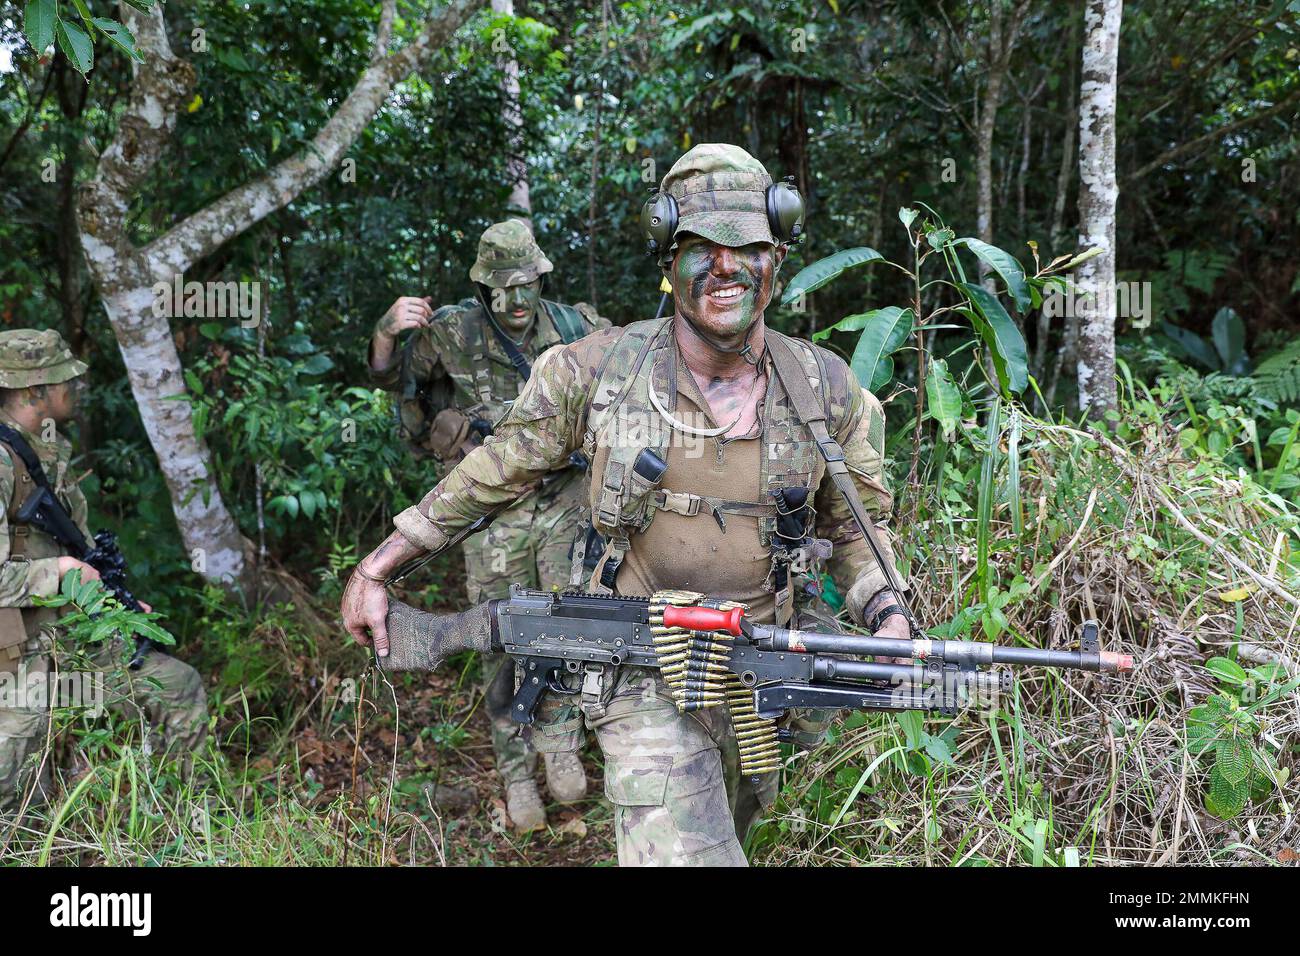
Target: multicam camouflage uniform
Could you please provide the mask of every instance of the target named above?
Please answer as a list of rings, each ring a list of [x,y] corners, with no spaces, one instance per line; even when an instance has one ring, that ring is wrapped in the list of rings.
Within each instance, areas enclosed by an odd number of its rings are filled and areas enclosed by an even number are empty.
[[[883,475],[884,413],[878,401],[859,386],[844,361],[824,350],[767,329],[763,362],[768,382],[757,438],[706,439],[695,452],[651,405],[650,388],[676,417],[716,426],[694,380],[681,362],[669,319],[598,332],[579,342],[550,349],[538,362],[528,385],[492,438],[473,452],[418,504],[395,517],[396,528],[415,545],[433,552],[474,519],[525,493],[537,479],[581,447],[591,459],[590,501],[594,523],[609,543],[589,586],[632,595],[678,587],[749,603],[756,620],[788,620],[793,611],[790,595],[781,593],[778,560],[772,539],[776,516],[771,491],[798,486],[815,492],[814,536],[834,544],[828,569],[848,590],[849,611],[860,623],[863,608],[886,583],[847,507],[832,487],[808,427],[797,417],[784,380],[773,371],[774,353],[784,349],[823,400],[830,434],[840,444],[867,508],[882,516],[893,506]],[[680,714],[657,671],[627,666],[598,675],[599,692],[582,694],[582,709],[605,754],[605,793],[614,805],[619,862],[625,864],[745,864],[740,842],[776,790],[776,774],[740,780],[735,736],[721,708]],[[680,199],[679,229],[729,246],[773,241],[761,204],[768,177],[762,166],[737,147],[706,145],[690,150],[670,171],[663,186]],[[639,453],[648,447],[668,463],[661,486],[647,485],[631,468]]]
[[[399,358],[383,371],[372,372],[374,383],[397,393],[400,434],[415,454],[454,464],[482,440],[471,427],[476,420],[491,426],[503,419],[525,384],[488,325],[483,304],[472,298],[436,309],[428,325],[409,338]],[[583,502],[581,472],[562,461],[558,470],[543,477],[537,490],[528,492],[494,519],[488,530],[464,541],[468,597],[472,604],[506,596],[512,583],[549,589],[569,583],[571,548],[582,524]],[[470,280],[496,290],[531,282],[553,269],[524,223],[512,220],[490,226],[480,241],[478,258],[470,272]],[[509,704],[514,692],[514,669],[502,654],[484,663],[484,696],[491,723],[497,769],[507,784],[532,777],[537,753],[509,717]],[[539,316],[519,350],[531,362],[550,347],[611,325],[584,302],[572,307],[542,299]]]
[[[0,670],[13,687],[18,674],[26,673],[28,681],[50,670],[54,636],[51,625],[61,615],[58,609],[33,606],[32,598],[53,596],[59,589],[58,558],[68,553],[57,541],[40,531],[15,521],[17,511],[35,485],[25,466],[7,445],[0,444],[0,500],[5,506],[0,522]],[[104,642],[89,655],[93,666],[105,673],[105,703],[133,718],[147,721],[153,751],[191,751],[201,743],[207,728],[206,698],[200,677],[190,665],[164,653],[150,652],[139,671],[127,671],[123,662],[124,642],[118,637]],[[0,388],[14,389],[68,381],[82,374],[87,367],[75,358],[56,331],[14,330],[0,333]],[[13,706],[0,699],[0,811],[20,804],[46,743],[48,719],[45,707]],[[65,437],[55,434],[50,442],[26,430],[0,408],[0,421],[19,432],[36,454],[53,489],[88,540],[87,501],[69,470],[73,449]],[[33,802],[41,802],[49,777],[49,765],[46,759]]]

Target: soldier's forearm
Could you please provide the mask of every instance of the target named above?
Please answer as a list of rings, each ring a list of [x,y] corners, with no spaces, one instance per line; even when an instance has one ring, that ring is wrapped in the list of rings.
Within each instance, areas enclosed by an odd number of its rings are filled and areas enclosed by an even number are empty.
[[[379,373],[387,371],[390,367],[396,344],[394,339],[377,330],[370,341],[369,354],[369,366],[372,372]]]
[[[423,556],[429,550],[410,540],[399,531],[395,531],[358,564],[366,576],[377,578],[389,578],[401,567],[411,561]]]

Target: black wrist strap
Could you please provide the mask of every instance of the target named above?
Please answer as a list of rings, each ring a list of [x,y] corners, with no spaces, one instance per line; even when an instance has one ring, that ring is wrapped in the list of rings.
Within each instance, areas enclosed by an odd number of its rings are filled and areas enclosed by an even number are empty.
[[[886,605],[868,620],[864,622],[864,625],[869,632],[873,634],[877,632],[888,618],[892,616],[901,616],[906,619],[907,615],[901,606],[895,603],[891,603]]]

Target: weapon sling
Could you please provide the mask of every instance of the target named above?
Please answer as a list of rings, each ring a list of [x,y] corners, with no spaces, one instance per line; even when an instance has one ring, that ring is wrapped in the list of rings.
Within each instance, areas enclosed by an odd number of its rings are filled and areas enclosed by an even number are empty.
[[[799,417],[810,430],[820,453],[826,464],[827,473],[849,508],[855,523],[863,533],[874,558],[885,576],[889,588],[914,633],[921,630],[903,596],[903,587],[885,553],[884,547],[870,518],[866,513],[846,464],[843,447],[829,434],[824,404],[815,394],[806,373],[788,345],[779,336],[773,336],[766,342],[777,374]],[[823,364],[817,359],[823,385],[826,377]]]

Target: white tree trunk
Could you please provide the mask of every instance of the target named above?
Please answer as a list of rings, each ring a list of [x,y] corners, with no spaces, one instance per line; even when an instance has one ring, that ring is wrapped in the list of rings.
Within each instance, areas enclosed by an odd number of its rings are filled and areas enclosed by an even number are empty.
[[[220,493],[207,449],[195,432],[180,360],[166,315],[155,315],[153,285],[172,282],[203,257],[281,207],[329,173],[378,110],[395,82],[424,64],[478,4],[473,0],[455,0],[398,54],[386,54],[395,12],[395,0],[384,0],[373,61],[309,147],[282,162],[260,179],[236,188],[141,248],[128,237],[127,214],[135,189],[157,163],[175,127],[179,108],[188,99],[196,77],[193,68],[170,49],[160,4],[147,14],[122,5],[144,61],[133,65],[132,95],[112,141],[101,155],[95,177],[82,186],[78,199],[78,215],[83,251],[116,336],[143,423],[167,483],[182,539],[196,569],[212,582],[249,584],[243,538]]]
[[[501,55],[503,75],[502,87],[504,96],[503,117],[507,130],[507,144],[508,152],[506,168],[507,181],[512,185],[507,201],[507,209],[510,215],[530,221],[531,213],[530,191],[525,151],[518,62],[508,47]],[[491,9],[496,15],[514,16],[513,0],[491,0]]]
[[[1080,306],[1078,311],[1077,374],[1080,409],[1097,416],[1117,406],[1115,371],[1115,220],[1118,191],[1115,168],[1115,122],[1119,36],[1123,0],[1086,0],[1079,108],[1080,248],[1101,247],[1102,253],[1082,264],[1076,272]]]

